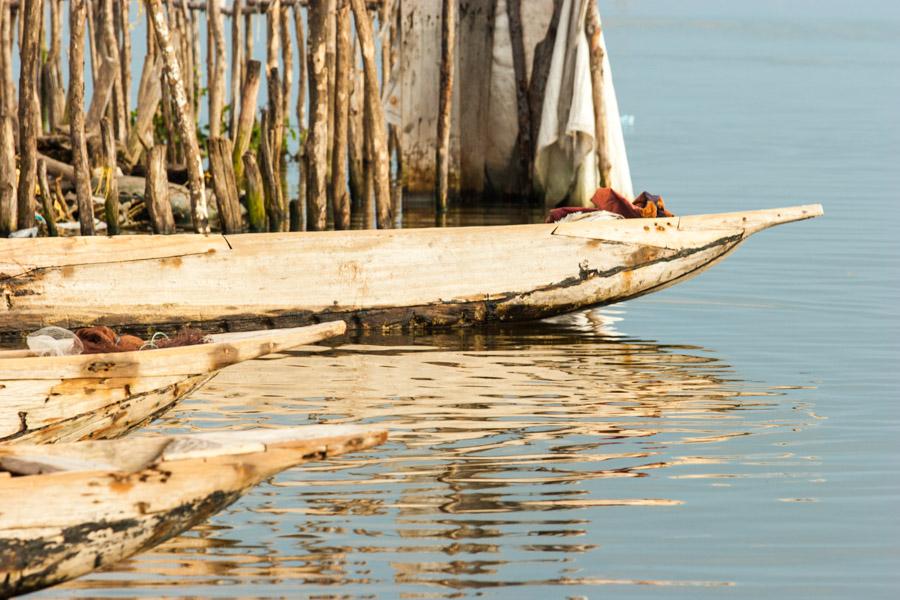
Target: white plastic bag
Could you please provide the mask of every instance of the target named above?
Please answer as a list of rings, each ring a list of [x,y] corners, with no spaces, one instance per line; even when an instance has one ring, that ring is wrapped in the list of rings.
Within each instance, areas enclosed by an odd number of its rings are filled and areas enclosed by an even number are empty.
[[[61,327],[49,326],[27,335],[26,341],[29,349],[41,356],[56,356],[77,355],[83,353],[83,345],[79,338],[72,332]]]

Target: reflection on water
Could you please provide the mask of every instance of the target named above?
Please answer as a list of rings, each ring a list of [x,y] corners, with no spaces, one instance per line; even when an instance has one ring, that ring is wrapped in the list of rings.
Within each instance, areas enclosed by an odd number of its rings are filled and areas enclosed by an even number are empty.
[[[306,348],[225,370],[179,411],[154,427],[159,431],[316,423],[380,423],[390,428],[393,440],[382,448],[282,474],[203,527],[142,556],[68,585],[65,593],[199,594],[204,595],[379,594],[392,589],[407,598],[454,597],[468,589],[558,585],[589,588],[595,586],[731,586],[729,575],[692,568],[663,573],[639,558],[630,564],[619,559],[646,552],[638,535],[630,539],[623,523],[677,522],[712,490],[728,488],[741,479],[807,477],[808,461],[766,443],[764,436],[795,431],[816,420],[802,404],[785,399],[789,389],[767,389],[744,381],[710,350],[688,346],[665,346],[629,338],[615,329],[621,312],[608,310],[561,318],[523,330],[468,331],[415,337],[359,337],[332,348]],[[749,447],[739,442],[748,436],[756,440]]]

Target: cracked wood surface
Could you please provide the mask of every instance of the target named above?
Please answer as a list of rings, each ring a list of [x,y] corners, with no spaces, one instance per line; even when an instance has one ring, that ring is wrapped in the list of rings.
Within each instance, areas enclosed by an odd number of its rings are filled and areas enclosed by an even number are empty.
[[[54,442],[119,436],[152,420],[173,406],[183,397],[210,379],[220,368],[289,348],[317,342],[343,333],[347,326],[340,321],[300,328],[212,335],[210,343],[158,350],[58,357],[23,357],[5,358],[0,350],[0,441]]]
[[[778,209],[655,219],[590,221],[515,226],[246,235],[88,238],[61,240],[0,240],[0,333],[54,324],[130,326],[193,323],[222,328],[300,324],[333,318],[347,318],[352,328],[462,326],[490,321],[536,319],[590,306],[608,304],[654,291],[698,274],[752,234],[763,228],[822,215],[821,205],[812,205]]]
[[[387,433],[372,428],[347,426],[313,426],[284,429],[243,431],[189,436],[175,436],[46,446],[12,445],[0,446],[0,467],[8,476],[0,481],[0,596],[25,593],[65,581],[142,551],[186,530],[236,500],[248,488],[286,468],[312,460],[319,460],[370,447],[386,441]],[[40,497],[40,508],[26,499]]]

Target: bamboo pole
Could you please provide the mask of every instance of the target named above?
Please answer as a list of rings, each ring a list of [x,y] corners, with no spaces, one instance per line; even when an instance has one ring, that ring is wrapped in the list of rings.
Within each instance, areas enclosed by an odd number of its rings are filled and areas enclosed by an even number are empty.
[[[308,230],[319,231],[326,229],[327,209],[326,205],[327,195],[326,191],[328,134],[328,92],[326,66],[327,23],[329,18],[328,6],[325,1],[308,7],[308,67],[310,79],[309,92],[310,113],[309,136],[307,140],[307,182]]]
[[[39,101],[37,95],[40,59],[40,28],[42,0],[23,0],[21,18],[23,22],[24,36],[21,40],[21,61],[19,85],[19,140],[20,174],[17,195],[17,225],[20,230],[34,227],[35,199],[34,195],[37,173],[37,139],[41,126]]]
[[[187,100],[177,58],[170,39],[169,29],[160,0],[144,0],[163,57],[165,74],[173,95],[175,114],[180,135],[184,142],[189,181],[193,225],[196,232],[209,233],[207,203],[203,177],[203,170],[200,152],[196,134],[193,112]]]
[[[602,29],[599,12],[595,2],[590,2],[585,21],[585,29],[589,41],[592,96],[594,108],[595,136],[595,150],[600,177],[600,185],[607,188],[610,184],[611,165],[607,150],[606,114],[604,100],[604,53],[601,41]]]
[[[117,179],[116,175],[117,163],[115,135],[113,127],[109,119],[105,116],[101,121],[101,139],[104,157],[104,178],[105,196],[104,211],[108,235],[117,235],[119,231],[119,196]]]
[[[449,186],[450,138],[452,103],[454,80],[457,0],[443,0],[442,15],[441,55],[438,124],[436,158],[436,210],[439,214],[447,211]]]
[[[358,35],[362,52],[364,68],[367,133],[371,141],[371,154],[373,161],[373,181],[377,214],[377,226],[384,229],[392,227],[390,187],[390,167],[384,114],[379,91],[374,38],[371,21],[367,12],[364,0],[351,0]]]
[[[350,81],[353,66],[351,53],[352,49],[350,41],[351,28],[350,9],[348,0],[339,0],[336,17],[336,41],[334,122],[333,143],[331,182],[332,190],[334,223],[335,229],[344,230],[349,229],[351,220],[349,196],[347,186],[347,161],[349,117],[349,101]]]
[[[207,19],[209,40],[212,40],[212,50],[207,61],[213,63],[207,74],[208,80],[207,84],[209,97],[209,138],[216,138],[221,136],[225,100],[226,68],[226,55],[223,19],[221,12],[220,0],[208,0]]]
[[[69,93],[68,99],[73,166],[81,235],[94,235],[94,224],[93,203],[90,185],[90,173],[88,162],[85,135],[84,98],[84,41],[87,0],[71,0],[70,6]]]

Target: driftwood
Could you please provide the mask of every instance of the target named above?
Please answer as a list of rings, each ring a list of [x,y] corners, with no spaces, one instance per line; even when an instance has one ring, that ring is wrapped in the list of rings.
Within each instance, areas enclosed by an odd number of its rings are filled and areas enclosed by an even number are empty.
[[[442,13],[441,56],[438,125],[436,156],[436,210],[440,213],[446,212],[448,203],[450,148],[450,132],[455,63],[456,26],[457,16],[457,0],[443,0]]]
[[[194,230],[199,233],[209,233],[207,202],[203,178],[203,167],[195,129],[193,111],[186,96],[180,68],[170,37],[168,23],[160,0],[144,0],[163,58],[166,78],[169,87],[173,94],[173,103],[179,132],[184,143],[185,157],[188,169]]]
[[[144,202],[150,221],[153,232],[159,234],[175,234],[175,224],[169,197],[169,190],[165,166],[166,148],[162,146],[155,146],[146,153],[147,159],[146,170],[147,174],[145,182]]]
[[[72,163],[76,192],[81,235],[94,235],[94,220],[92,196],[90,186],[90,171],[88,163],[85,133],[85,119],[83,110],[84,98],[84,59],[83,50],[86,9],[87,0],[72,0],[70,6],[70,45],[69,58],[70,66],[69,111],[72,153]]]

